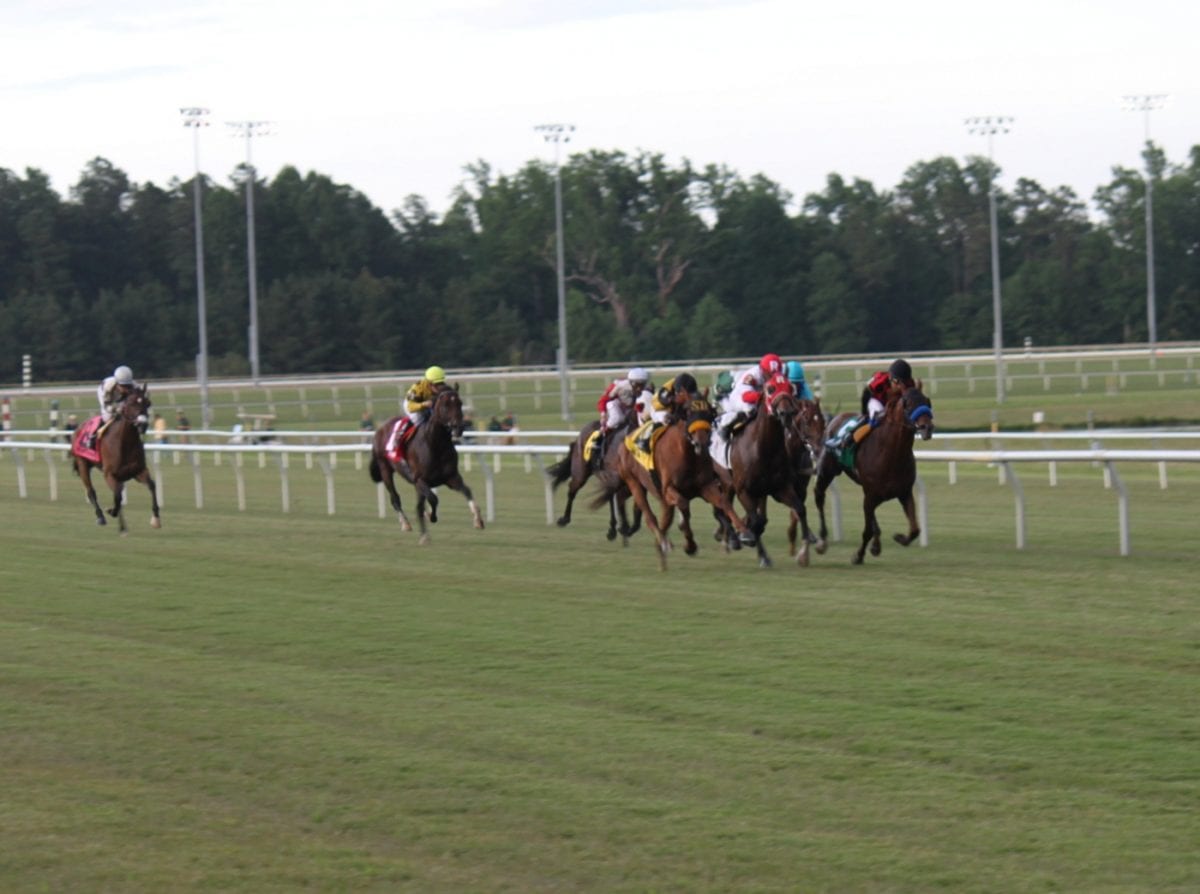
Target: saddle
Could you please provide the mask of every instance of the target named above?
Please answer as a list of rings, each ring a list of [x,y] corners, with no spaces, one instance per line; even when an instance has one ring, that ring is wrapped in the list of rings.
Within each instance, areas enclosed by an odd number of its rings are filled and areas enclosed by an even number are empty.
[[[415,434],[419,426],[411,421],[409,417],[403,416],[394,426],[385,445],[385,454],[390,463],[397,465],[405,461],[405,447]]]
[[[600,459],[600,445],[601,431],[598,429],[590,434],[584,443],[582,451],[582,458],[585,464],[592,464],[594,459],[597,465]]]
[[[97,463],[101,461],[97,446],[103,432],[111,422],[101,425],[102,417],[98,415],[90,418],[79,427],[72,445],[72,453],[92,463]]]
[[[654,446],[663,433],[667,430],[667,425],[648,420],[639,426],[625,438],[624,442],[626,447],[637,462],[649,471],[654,471],[653,454]]]

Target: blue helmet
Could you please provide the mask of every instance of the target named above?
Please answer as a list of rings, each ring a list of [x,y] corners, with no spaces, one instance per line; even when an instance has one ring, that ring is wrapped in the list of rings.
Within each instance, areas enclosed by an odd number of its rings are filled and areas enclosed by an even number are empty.
[[[793,383],[800,383],[805,381],[805,375],[803,367],[799,361],[793,360],[787,362],[786,367],[786,374],[789,381]]]

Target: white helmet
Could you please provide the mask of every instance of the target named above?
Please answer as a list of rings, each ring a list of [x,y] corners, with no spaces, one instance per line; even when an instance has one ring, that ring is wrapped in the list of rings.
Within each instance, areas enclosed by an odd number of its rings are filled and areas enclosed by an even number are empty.
[[[127,366],[123,365],[116,368],[113,374],[116,383],[122,385],[132,385],[134,380],[132,370]]]
[[[632,404],[634,397],[633,389],[628,382],[620,382],[616,388],[615,395],[619,402],[626,405]]]
[[[627,379],[631,382],[640,382],[645,383],[649,381],[649,373],[643,368],[639,367],[635,367],[628,372]]]

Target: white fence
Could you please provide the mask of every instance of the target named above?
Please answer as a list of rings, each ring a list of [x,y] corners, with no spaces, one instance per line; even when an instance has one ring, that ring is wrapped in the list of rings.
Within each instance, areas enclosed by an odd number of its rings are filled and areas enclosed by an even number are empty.
[[[1024,492],[1014,466],[1032,463],[1048,465],[1051,486],[1057,485],[1057,464],[1082,462],[1103,466],[1105,487],[1116,489],[1120,555],[1130,555],[1129,494],[1117,470],[1118,463],[1157,463],[1160,487],[1167,488],[1166,463],[1200,463],[1200,450],[1142,449],[1104,449],[1099,442],[1137,438],[1141,440],[1200,439],[1198,432],[1104,432],[992,434],[988,433],[952,434],[945,441],[1086,438],[1093,444],[1089,449],[993,450],[916,450],[919,463],[946,463],[951,485],[957,481],[957,463],[984,464],[998,468],[1001,482],[1010,484],[1015,498],[1016,548],[1023,549],[1026,544],[1026,506]],[[162,484],[164,457],[171,456],[177,466],[185,456],[191,468],[196,509],[205,506],[201,455],[212,455],[215,465],[220,465],[223,456],[232,458],[239,511],[246,510],[245,461],[256,456],[259,468],[265,468],[269,456],[280,472],[281,511],[291,511],[289,469],[294,458],[301,457],[307,470],[317,466],[325,477],[327,514],[336,514],[335,472],[339,455],[351,454],[357,470],[371,451],[361,432],[321,433],[324,439],[345,438],[344,443],[304,444],[268,443],[147,443],[153,474]],[[490,522],[496,518],[495,479],[504,456],[523,456],[526,472],[532,472],[536,458],[539,473],[544,472],[547,459],[563,456],[569,448],[562,444],[460,444],[465,470],[477,456],[484,476],[484,517]],[[12,457],[20,499],[29,498],[25,463],[40,454],[46,463],[51,501],[58,499],[58,463],[54,456],[69,451],[66,443],[31,440],[5,440],[0,455]],[[916,490],[922,545],[927,545],[929,532],[927,496],[924,482],[918,478]],[[831,488],[831,524],[834,540],[842,539],[841,508],[836,488]],[[548,476],[539,474],[543,484],[547,525],[555,520],[554,495]],[[521,432],[522,440],[541,437],[562,439],[573,435],[569,432]],[[377,510],[381,519],[389,513],[382,484],[377,487]],[[48,436],[44,431],[11,432],[9,438]],[[221,436],[229,440],[229,432],[189,432],[193,436]],[[314,433],[277,432],[274,437],[301,436],[312,438]],[[509,438],[511,433],[497,433],[496,437]]]

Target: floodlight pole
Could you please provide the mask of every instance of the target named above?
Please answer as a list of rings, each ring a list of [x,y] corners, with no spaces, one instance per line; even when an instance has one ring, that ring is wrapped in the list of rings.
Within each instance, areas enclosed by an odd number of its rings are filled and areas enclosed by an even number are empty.
[[[994,359],[996,371],[996,403],[1003,403],[1005,399],[1004,369],[1002,349],[1003,345],[1001,299],[1001,288],[995,173],[993,157],[993,140],[995,135],[1008,133],[1015,119],[1010,116],[969,117],[965,122],[969,133],[986,135],[988,140],[988,157],[993,176],[989,186],[989,218],[990,228],[994,331],[993,336]]]
[[[535,131],[542,133],[545,142],[553,143],[555,148],[554,172],[555,176],[556,263],[558,328],[559,342],[557,353],[557,363],[560,382],[562,420],[570,421],[567,341],[567,327],[565,301],[565,272],[563,226],[563,211],[560,156],[561,143],[569,142],[576,126],[570,124],[545,124],[534,127]]]
[[[201,107],[183,107],[179,111],[184,118],[183,125],[193,130],[194,178],[193,183],[198,325],[199,339],[196,367],[201,401],[201,428],[208,429],[211,424],[208,383],[208,352],[206,322],[205,287],[205,274],[203,244],[201,182],[199,155],[199,133],[201,128],[208,126],[209,109]]]
[[[1124,95],[1122,104],[1126,110],[1143,112],[1146,150],[1145,197],[1146,263],[1148,343],[1151,351],[1155,350],[1157,342],[1155,270],[1154,253],[1152,200],[1153,188],[1153,171],[1151,167],[1150,112],[1163,107],[1168,97],[1164,94]]]
[[[240,136],[244,137],[246,146],[245,181],[247,217],[247,253],[249,308],[248,345],[252,380],[256,385],[260,383],[259,329],[258,324],[255,228],[254,219],[254,192],[256,173],[252,161],[252,137],[270,135],[270,121],[238,121],[226,123]]]

